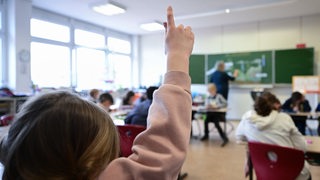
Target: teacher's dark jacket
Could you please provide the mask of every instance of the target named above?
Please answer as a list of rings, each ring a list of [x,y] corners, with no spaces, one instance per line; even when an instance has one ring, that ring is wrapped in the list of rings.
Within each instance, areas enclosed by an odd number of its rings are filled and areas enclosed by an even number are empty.
[[[217,93],[221,94],[225,99],[228,99],[229,83],[230,79],[231,81],[235,80],[235,77],[231,76],[229,76],[226,72],[220,71],[216,71],[211,75],[210,82],[215,84],[217,88]]]

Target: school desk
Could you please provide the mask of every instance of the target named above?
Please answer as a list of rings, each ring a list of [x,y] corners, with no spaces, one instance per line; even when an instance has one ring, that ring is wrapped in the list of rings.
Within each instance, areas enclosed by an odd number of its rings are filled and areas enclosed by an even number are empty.
[[[227,135],[227,124],[226,117],[225,119],[226,114],[228,110],[228,108],[208,108],[204,106],[192,106],[192,120],[197,120],[199,132],[199,136],[201,136],[201,134],[202,130],[200,129],[199,120],[193,116],[197,113],[203,114],[206,115],[209,113],[214,114],[211,116],[214,116],[216,114],[218,116],[224,117],[222,120],[219,120],[224,123],[224,127],[223,130],[226,135]]]

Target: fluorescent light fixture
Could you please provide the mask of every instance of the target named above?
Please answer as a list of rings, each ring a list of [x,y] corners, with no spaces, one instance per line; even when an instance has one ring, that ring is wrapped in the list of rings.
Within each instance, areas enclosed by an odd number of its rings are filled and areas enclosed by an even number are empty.
[[[164,30],[164,28],[163,24],[162,24],[158,22],[153,22],[149,23],[145,23],[140,25],[140,29],[141,28],[148,31],[155,31]]]
[[[118,4],[113,3],[115,2],[106,2],[108,3],[100,4],[99,4],[92,6],[92,9],[96,12],[100,13],[104,15],[111,16],[113,15],[125,13],[126,9],[120,5]]]

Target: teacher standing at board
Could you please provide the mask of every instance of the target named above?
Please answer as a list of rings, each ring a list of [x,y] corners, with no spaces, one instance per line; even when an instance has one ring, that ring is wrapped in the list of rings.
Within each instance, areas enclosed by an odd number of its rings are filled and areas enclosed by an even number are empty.
[[[215,84],[217,88],[217,92],[223,96],[226,100],[228,99],[229,83],[229,81],[234,81],[237,76],[238,76],[238,70],[235,70],[232,77],[225,72],[225,65],[223,61],[219,61],[216,65],[216,71],[211,75],[210,82]]]

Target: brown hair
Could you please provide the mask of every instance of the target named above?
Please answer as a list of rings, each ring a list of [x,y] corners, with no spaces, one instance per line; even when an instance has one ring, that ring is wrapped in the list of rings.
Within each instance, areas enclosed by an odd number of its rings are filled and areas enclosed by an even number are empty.
[[[277,108],[280,108],[281,104],[280,100],[273,94],[269,92],[265,92],[264,91],[263,96],[265,96],[270,103],[271,103],[274,110],[280,110],[278,109],[277,109],[275,105],[277,105],[278,103],[279,107]]]
[[[264,92],[264,93],[256,98],[254,105],[254,109],[257,113],[258,115],[263,116],[267,116],[272,112],[270,111],[275,110],[274,104],[278,102],[280,103],[280,102],[276,96],[269,92]]]
[[[1,149],[1,161],[4,165],[3,179],[74,179],[95,179],[103,169],[114,159],[119,155],[119,142],[117,130],[111,118],[106,113],[93,103],[82,99],[78,95],[67,92],[52,92],[46,94],[40,95],[26,102],[19,113],[17,114],[6,139],[2,142]]]
[[[128,91],[125,96],[122,100],[122,105],[132,105],[130,103],[130,99],[135,96],[135,93],[132,91]]]
[[[291,96],[292,103],[293,105],[297,105],[297,104],[301,103],[302,99],[303,101],[304,95],[298,91],[296,91],[292,93]]]
[[[94,98],[95,98],[95,95],[99,94],[100,91],[97,89],[91,89],[89,93],[90,96]]]
[[[111,94],[107,92],[103,92],[105,93],[100,94],[98,100],[101,104],[102,103],[106,101],[109,101],[111,103],[109,104],[114,104],[114,100]]]

